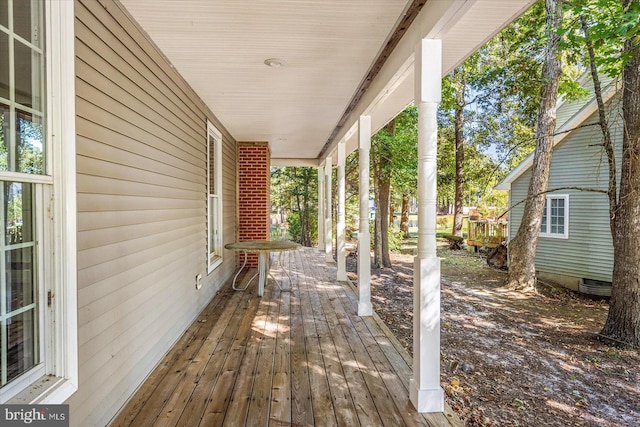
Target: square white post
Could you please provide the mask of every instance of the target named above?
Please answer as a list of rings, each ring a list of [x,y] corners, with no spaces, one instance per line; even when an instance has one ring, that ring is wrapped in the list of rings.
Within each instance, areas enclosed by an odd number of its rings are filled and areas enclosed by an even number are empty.
[[[346,192],[345,164],[346,160],[346,149],[344,141],[338,144],[338,163],[337,168],[338,190],[338,207],[337,230],[337,280],[342,281],[347,281],[346,268],[345,243],[346,237],[346,221],[345,214]]]
[[[328,156],[325,161],[325,231],[325,248],[326,262],[334,262],[332,253],[333,249],[332,226],[332,157]]]
[[[371,116],[360,116],[358,128],[359,148],[359,221],[357,262],[359,299],[358,306],[358,312],[359,316],[371,316],[373,312],[371,301],[371,262],[370,245],[371,239],[369,229],[369,181],[370,159],[371,135]]]
[[[418,108],[418,253],[414,260],[414,331],[413,374],[410,384],[410,400],[419,412],[444,412],[444,393],[440,385],[440,262],[436,252],[436,203],[437,153],[437,113],[438,105],[441,100],[442,56],[442,40],[424,39],[418,43],[415,53],[415,102]]]
[[[325,178],[324,164],[322,164],[317,168],[318,176],[318,181],[317,185],[318,189],[318,209],[317,232],[317,236],[318,241],[317,245],[318,251],[325,251],[325,246],[324,237],[325,239],[324,226],[325,221],[324,202],[325,195],[324,188],[324,176]]]

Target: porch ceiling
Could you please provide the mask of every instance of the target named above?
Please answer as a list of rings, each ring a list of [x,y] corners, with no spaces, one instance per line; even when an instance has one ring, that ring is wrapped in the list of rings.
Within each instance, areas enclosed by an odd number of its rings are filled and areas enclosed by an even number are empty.
[[[533,0],[427,0],[420,14],[374,82],[369,91],[350,114],[344,114],[373,64],[413,1],[401,0],[265,0],[257,2],[241,0],[120,0],[123,4],[223,124],[235,139],[241,141],[269,141],[276,164],[316,164],[333,149],[338,140],[348,140],[354,117],[364,112],[374,115],[374,128],[380,127],[414,99],[406,66],[412,63],[413,47],[420,37],[442,37],[445,56],[442,67],[450,69],[530,5]],[[287,62],[282,68],[270,68],[263,63],[267,58],[279,58]]]

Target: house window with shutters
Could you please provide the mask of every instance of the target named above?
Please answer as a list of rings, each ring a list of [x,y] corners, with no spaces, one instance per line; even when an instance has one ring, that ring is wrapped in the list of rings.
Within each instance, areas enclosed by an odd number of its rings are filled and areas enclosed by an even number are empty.
[[[207,247],[208,261],[208,272],[212,272],[216,267],[222,263],[223,250],[222,243],[223,242],[222,229],[222,137],[220,132],[208,121],[207,128],[207,140],[208,206],[208,243]]]

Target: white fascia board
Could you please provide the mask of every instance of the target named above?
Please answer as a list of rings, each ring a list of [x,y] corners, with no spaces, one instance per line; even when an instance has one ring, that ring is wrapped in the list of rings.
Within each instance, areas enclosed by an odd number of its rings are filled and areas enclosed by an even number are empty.
[[[594,113],[597,111],[597,103],[594,95],[585,105],[560,127],[556,131],[556,135],[553,144],[554,148],[571,133],[571,130],[575,128],[590,117]],[[494,188],[497,190],[504,190],[509,191],[512,183],[532,166],[534,156],[533,152],[515,168],[498,184]],[[603,101],[606,104],[618,91],[620,87],[615,80],[604,90]]]

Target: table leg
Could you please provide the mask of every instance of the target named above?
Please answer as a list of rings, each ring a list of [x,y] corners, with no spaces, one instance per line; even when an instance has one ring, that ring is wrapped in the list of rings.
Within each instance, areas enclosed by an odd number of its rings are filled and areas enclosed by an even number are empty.
[[[258,296],[263,296],[265,284],[268,278],[269,263],[270,253],[268,252],[259,252],[258,259],[259,280],[258,287]]]
[[[240,291],[242,291],[246,290],[252,281],[256,276],[258,273],[255,274],[248,280],[246,285],[242,288],[236,286],[236,282],[238,277],[242,271],[245,267],[247,262],[247,251],[242,251],[244,255],[244,261],[242,265],[234,277],[232,284],[232,289]]]

